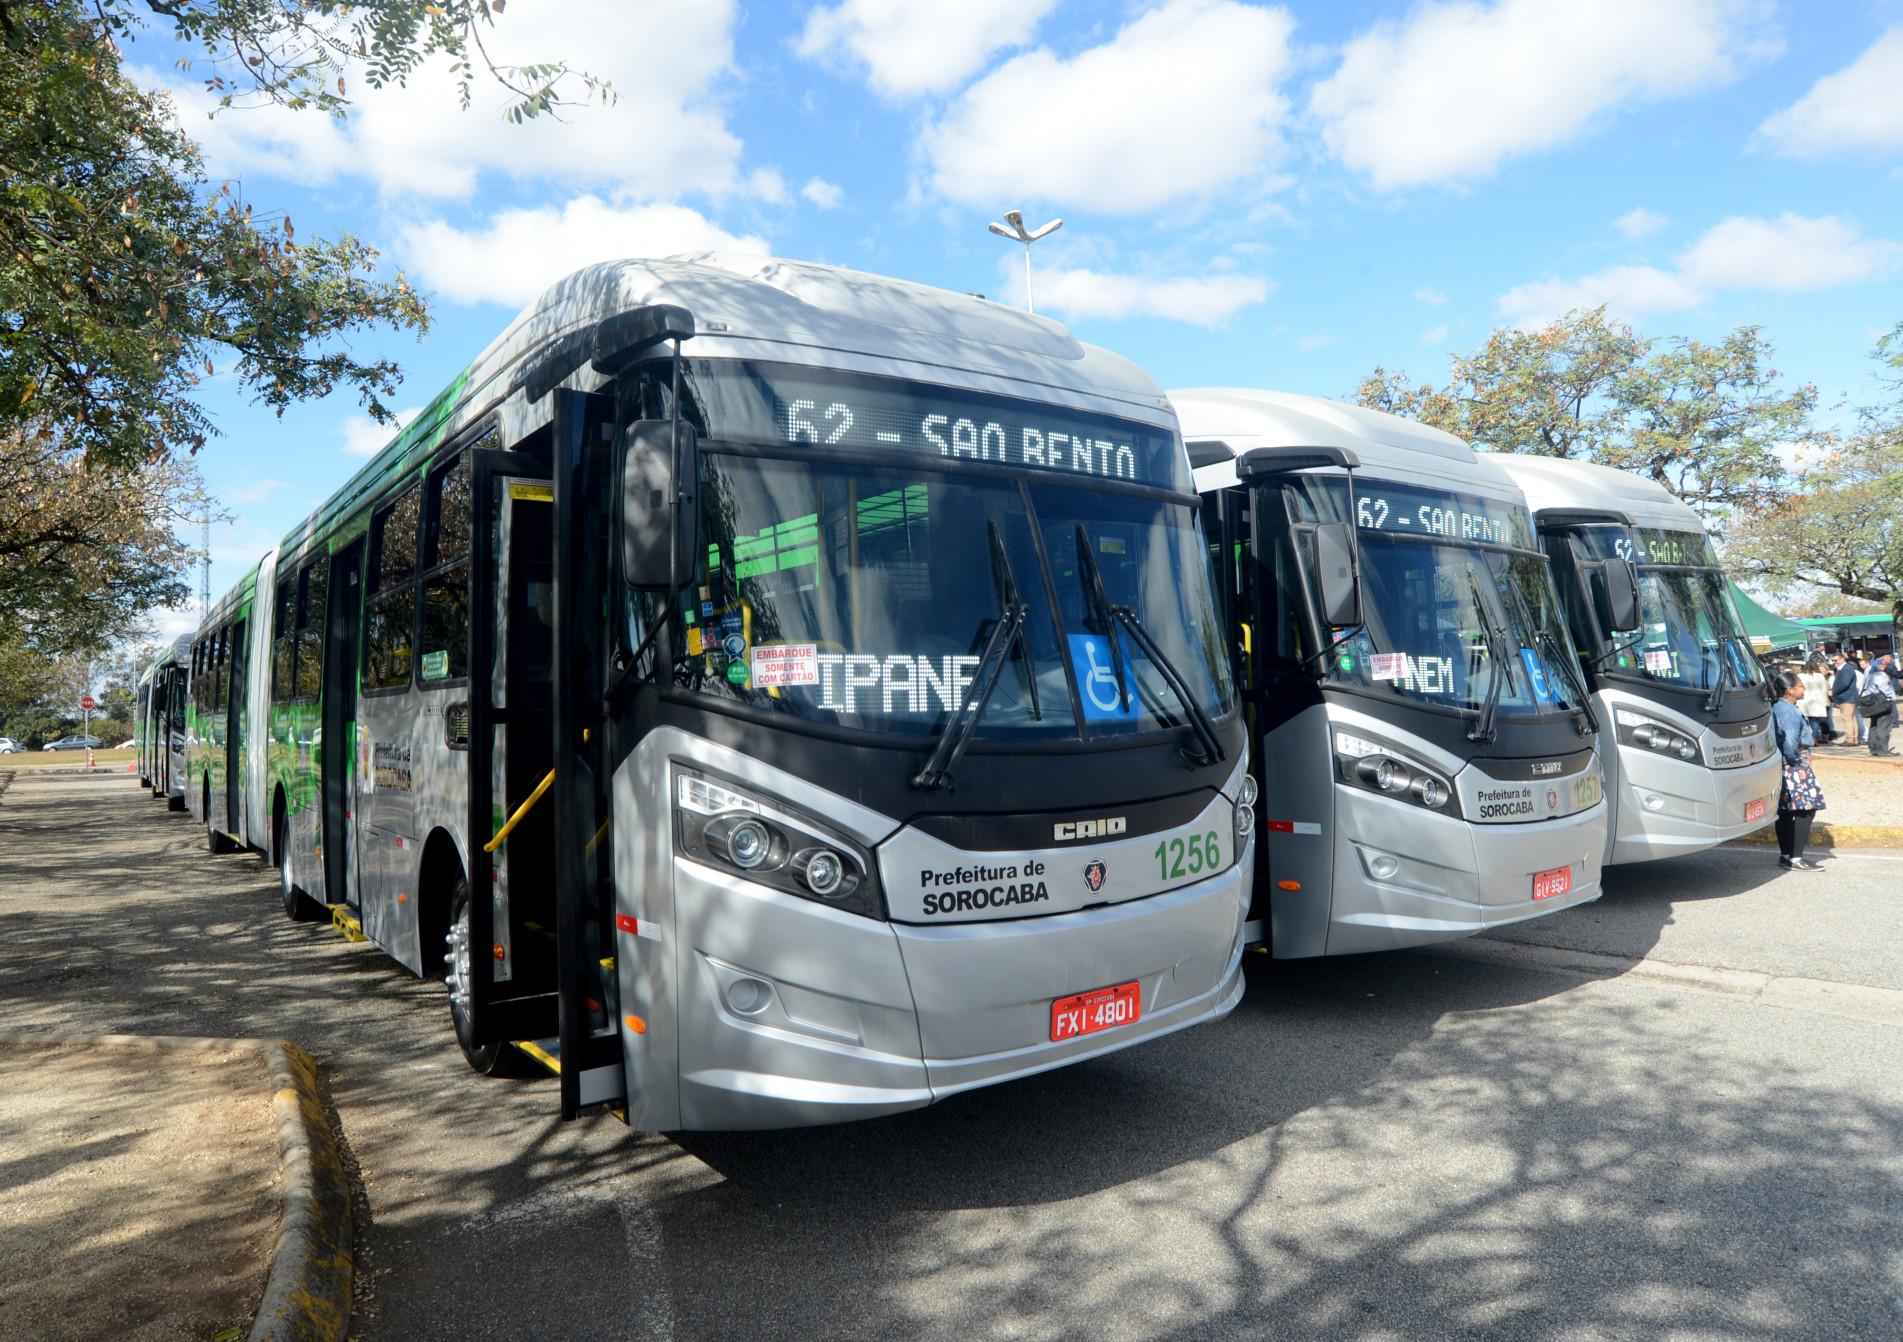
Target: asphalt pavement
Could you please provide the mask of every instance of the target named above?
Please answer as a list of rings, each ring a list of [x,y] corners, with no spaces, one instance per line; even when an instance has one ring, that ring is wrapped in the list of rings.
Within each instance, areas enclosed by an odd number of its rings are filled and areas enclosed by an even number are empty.
[[[1824,874],[1781,874],[1765,849],[1730,849],[1609,873],[1604,899],[1490,939],[1481,957],[1429,953],[1281,963],[1250,956],[1248,995],[1229,1019],[1106,1058],[875,1123],[781,1133],[640,1136],[607,1117],[560,1124],[552,1080],[482,1080],[460,1062],[440,985],[417,982],[374,949],[282,918],[275,882],[254,856],[209,856],[201,832],[123,779],[21,777],[0,802],[0,1028],[288,1037],[318,1058],[358,1185],[360,1339],[1030,1339],[1778,1339],[1903,1338],[1903,992],[1898,933],[1903,854],[1829,853]],[[1729,990],[1725,970],[1797,985],[1859,984],[1857,1010]],[[1563,952],[1588,952],[1597,972],[1554,969]]]

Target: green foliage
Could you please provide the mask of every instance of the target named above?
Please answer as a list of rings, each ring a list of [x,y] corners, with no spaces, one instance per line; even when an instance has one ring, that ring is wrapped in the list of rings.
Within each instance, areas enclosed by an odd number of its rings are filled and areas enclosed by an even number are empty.
[[[212,430],[192,391],[220,358],[266,403],[276,408],[352,385],[373,417],[386,421],[399,370],[392,361],[360,362],[335,338],[376,325],[427,329],[426,307],[400,273],[390,283],[376,280],[376,253],[349,235],[298,244],[290,218],[258,216],[229,183],[214,189],[204,178],[197,149],[177,128],[169,102],[124,78],[111,37],[71,1],[8,6],[0,80],[0,277],[0,431],[53,436],[97,462],[126,465],[200,445]]]
[[[1765,505],[1777,496],[1786,472],[1774,449],[1780,444],[1819,445],[1828,440],[1808,422],[1817,400],[1814,386],[1779,391],[1780,374],[1768,365],[1773,351],[1756,326],[1739,327],[1715,345],[1684,338],[1643,339],[1599,309],[1573,312],[1539,331],[1497,330],[1479,351],[1454,357],[1446,386],[1414,385],[1404,372],[1378,368],[1351,394],[1356,403],[1422,420],[1488,450],[1583,459],[1648,476],[1706,515]]]
[[[1725,549],[1726,562],[1741,579],[1752,578],[1777,595],[1795,588],[1819,589],[1890,608],[1894,621],[1903,622],[1903,447],[1903,433],[1881,429],[1856,436],[1802,478],[1801,487],[1772,504],[1742,516],[1732,530]]]
[[[177,36],[202,51],[209,70],[205,83],[226,108],[248,101],[273,101],[295,109],[317,109],[340,117],[348,114],[348,75],[356,70],[373,89],[402,84],[432,58],[447,58],[465,109],[478,76],[497,82],[515,98],[506,117],[517,124],[578,102],[616,100],[611,84],[559,61],[515,65],[493,61],[483,38],[506,8],[504,0],[99,0],[97,13],[106,28],[120,35],[151,22],[172,26]],[[571,98],[564,90],[579,86],[581,97]]]

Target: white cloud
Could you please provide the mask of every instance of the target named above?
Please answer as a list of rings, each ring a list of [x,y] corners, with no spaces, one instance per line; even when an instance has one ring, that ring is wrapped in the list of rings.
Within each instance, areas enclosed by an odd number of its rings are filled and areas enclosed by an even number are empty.
[[[1669,218],[1640,207],[1632,210],[1613,221],[1612,227],[1629,239],[1636,242],[1660,231],[1670,224]]]
[[[979,70],[996,50],[1030,42],[1039,22],[1055,5],[1057,0],[961,0],[956,5],[937,0],[845,0],[835,7],[813,9],[794,49],[809,59],[864,64],[872,89],[888,99],[946,92]]]
[[[697,211],[680,205],[656,204],[617,207],[592,196],[580,196],[560,208],[508,209],[494,215],[485,231],[463,231],[439,220],[405,228],[397,251],[425,285],[458,304],[490,301],[512,306],[524,305],[557,280],[592,262],[629,257],[657,257],[687,251],[714,249],[767,253],[769,244],[757,237],[732,235]]]
[[[1449,325],[1444,323],[1424,331],[1419,337],[1418,343],[1424,347],[1437,347],[1445,341],[1449,333]]]
[[[344,440],[343,451],[345,455],[366,458],[374,455],[386,445],[420,413],[421,407],[411,407],[396,412],[392,423],[379,424],[367,415],[354,414],[346,417],[336,430]]]
[[[1199,278],[1156,278],[1110,273],[1087,268],[1038,267],[1034,280],[1038,309],[1060,313],[1069,318],[1120,320],[1135,317],[1159,317],[1202,326],[1220,326],[1243,308],[1265,301],[1274,286],[1262,278],[1228,274]],[[1009,262],[1000,264],[1006,275],[1006,290],[1011,302],[1022,302],[1024,295],[1021,264]]]
[[[777,170],[761,168],[749,175],[746,185],[746,193],[770,204],[783,204],[788,197],[784,179]]]
[[[725,192],[743,189],[738,166],[742,146],[713,100],[715,83],[732,65],[733,0],[681,5],[661,0],[544,0],[512,8],[484,40],[498,63],[568,59],[573,66],[613,81],[618,103],[577,107],[512,126],[500,114],[511,99],[481,72],[474,78],[472,110],[461,111],[454,78],[441,59],[411,77],[406,87],[354,87],[349,121],[267,107],[203,118],[214,102],[190,73],[138,71],[142,82],[170,88],[215,177],[260,172],[314,186],[345,177],[367,177],[387,197],[468,198],[486,173],[556,181],[569,190],[599,188],[663,198],[685,191]]]
[[[1305,353],[1337,343],[1341,337],[1325,331],[1321,333],[1301,337],[1298,341],[1298,348]]]
[[[1791,294],[1816,290],[1891,272],[1903,250],[1896,242],[1863,238],[1858,228],[1831,215],[1811,220],[1787,211],[1775,221],[1738,217],[1726,219],[1707,232],[1689,252],[1676,259],[1691,282],[1706,288],[1755,288]]]
[[[814,176],[801,190],[801,195],[821,209],[831,209],[839,206],[844,198],[841,187]]]
[[[1429,287],[1424,287],[1415,291],[1413,296],[1417,301],[1430,306],[1441,306],[1446,304],[1448,300],[1445,294]]]
[[[1043,48],[1015,57],[971,87],[922,138],[937,190],[954,200],[991,206],[1041,199],[1108,213],[1142,212],[1181,198],[1206,197],[1262,172],[1280,156],[1287,106],[1276,86],[1292,64],[1288,41],[1294,22],[1285,10],[1260,8],[1224,0],[1168,0],[1121,29],[1112,40],[1066,60]]]
[[[1689,94],[1735,79],[1744,67],[1776,51],[1764,19],[1769,0],[1597,0],[1589,4],[1528,0],[1441,0],[1416,6],[1402,22],[1382,21],[1347,42],[1338,71],[1314,88],[1309,110],[1323,124],[1323,141],[1345,162],[1385,190],[1489,175],[1504,157],[1560,144],[1584,130],[1595,116],[1622,105]]]
[[[1813,219],[1786,212],[1775,220],[1735,217],[1719,222],[1676,259],[1672,271],[1645,264],[1620,266],[1576,280],[1552,279],[1516,286],[1498,299],[1498,314],[1520,326],[1538,326],[1572,309],[1606,305],[1616,314],[1627,317],[1696,307],[1721,290],[1755,290],[1796,294],[1889,275],[1903,262],[1903,246],[1888,240],[1864,238],[1857,227],[1831,215]]]
[[[1800,101],[1767,119],[1758,130],[1761,139],[1787,154],[1804,158],[1842,152],[1882,152],[1903,149],[1903,22],[1892,27],[1847,68],[1819,79]]]

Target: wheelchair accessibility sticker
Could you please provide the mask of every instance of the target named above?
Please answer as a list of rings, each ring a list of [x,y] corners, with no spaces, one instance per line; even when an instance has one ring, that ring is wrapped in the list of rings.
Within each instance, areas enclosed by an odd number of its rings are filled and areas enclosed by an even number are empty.
[[[1125,682],[1128,692],[1127,707],[1119,693],[1114,663],[1108,638],[1092,634],[1070,634],[1069,639],[1071,657],[1081,695],[1084,717],[1087,722],[1106,721],[1134,721],[1139,717],[1134,664],[1131,658],[1132,649],[1127,641],[1123,643]]]

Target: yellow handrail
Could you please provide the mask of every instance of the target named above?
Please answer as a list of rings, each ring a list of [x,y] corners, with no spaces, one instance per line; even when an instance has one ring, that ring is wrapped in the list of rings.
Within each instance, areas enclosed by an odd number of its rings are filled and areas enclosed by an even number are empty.
[[[502,828],[484,847],[485,852],[493,854],[528,812],[551,786],[555,778],[555,772],[551,770],[522,804],[509,818]]]

